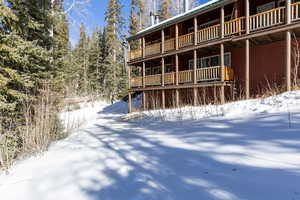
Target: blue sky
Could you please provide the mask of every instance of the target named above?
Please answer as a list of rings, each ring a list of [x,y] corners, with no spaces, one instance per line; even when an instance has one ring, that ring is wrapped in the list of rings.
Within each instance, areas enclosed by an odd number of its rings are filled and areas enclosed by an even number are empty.
[[[82,21],[85,24],[88,34],[91,34],[95,27],[99,26],[102,29],[105,24],[105,17],[104,15],[107,7],[108,1],[109,0],[90,0],[90,4],[80,7],[78,7],[70,13],[70,17],[69,21],[73,24],[70,25],[70,40],[73,46],[77,41],[79,37],[79,26]],[[130,6],[131,0],[121,0],[123,7],[122,13],[125,18],[126,18],[126,22],[128,21],[128,17],[130,12]],[[79,13],[81,13],[82,10],[86,10],[85,14],[79,14],[75,11],[79,9]],[[204,3],[208,1],[209,0],[199,0],[200,3]],[[68,2],[73,2],[73,0],[65,0],[66,4],[70,3]]]
[[[107,7],[108,1],[109,0],[90,0],[90,4],[84,6],[78,7],[70,13],[70,17],[69,21],[71,21],[72,22],[70,26],[70,40],[73,46],[75,44],[79,37],[79,26],[82,21],[85,24],[87,31],[88,34],[91,34],[94,29],[98,26],[101,28],[103,28],[105,24],[105,12]],[[130,1],[132,0],[121,0],[123,7],[122,13],[124,17],[128,18],[130,11]],[[74,0],[66,0],[66,6],[68,6],[68,2],[72,2]],[[83,10],[85,10],[84,14],[79,14]],[[77,10],[80,11],[78,14]]]

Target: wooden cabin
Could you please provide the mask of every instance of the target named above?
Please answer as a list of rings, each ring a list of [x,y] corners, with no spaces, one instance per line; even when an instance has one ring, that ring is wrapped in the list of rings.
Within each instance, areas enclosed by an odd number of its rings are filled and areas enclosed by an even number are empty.
[[[144,110],[162,108],[170,108],[185,105],[194,105],[220,103],[242,97],[246,99],[260,95],[267,87],[284,87],[287,91],[291,90],[291,81],[295,65],[294,59],[300,56],[295,54],[300,34],[300,0],[214,0],[207,3],[149,27],[128,38],[129,48],[128,64],[129,68],[129,99],[128,110],[132,112],[131,101],[131,94],[138,92],[142,93]]]

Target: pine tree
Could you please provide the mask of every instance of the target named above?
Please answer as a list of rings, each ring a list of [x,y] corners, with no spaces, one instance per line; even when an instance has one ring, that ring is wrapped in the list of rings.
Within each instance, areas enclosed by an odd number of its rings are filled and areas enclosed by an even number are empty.
[[[160,14],[160,18],[162,21],[167,19],[171,17],[171,4],[170,0],[161,0],[160,3],[160,8],[159,12]]]
[[[106,28],[108,52],[108,56],[105,59],[106,66],[105,69],[107,69],[107,74],[106,78],[107,84],[107,95],[113,103],[118,97],[119,91],[124,89],[124,84],[120,85],[124,78],[125,74],[123,68],[124,64],[123,60],[124,58],[123,54],[122,41],[121,42],[122,36],[122,29],[124,24],[123,19],[121,15],[121,6],[119,0],[109,0],[108,7],[106,13],[106,20],[107,24]]]

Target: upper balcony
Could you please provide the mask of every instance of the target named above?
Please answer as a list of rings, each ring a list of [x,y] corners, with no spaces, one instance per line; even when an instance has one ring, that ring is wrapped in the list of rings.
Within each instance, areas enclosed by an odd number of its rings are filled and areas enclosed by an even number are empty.
[[[178,31],[178,24],[163,29],[162,34],[158,31],[143,44],[143,41],[140,42],[141,45],[137,48],[129,51],[129,61],[140,60],[138,59],[147,58],[160,54],[167,53],[189,47],[195,45],[203,44],[203,43],[233,36],[241,36],[246,34],[246,24],[247,17],[245,16],[234,18],[236,19],[228,20],[225,15],[223,24],[219,18],[214,20],[215,22],[208,25],[195,22],[193,20],[182,22],[182,24],[191,23],[194,30],[190,31]],[[250,15],[248,19],[249,34],[258,31],[285,24],[286,20],[286,6],[279,6],[279,7]],[[300,19],[300,1],[292,1],[297,3],[291,3],[291,20],[292,22]],[[159,41],[154,42],[153,38],[159,38]],[[140,39],[145,40],[145,38]]]

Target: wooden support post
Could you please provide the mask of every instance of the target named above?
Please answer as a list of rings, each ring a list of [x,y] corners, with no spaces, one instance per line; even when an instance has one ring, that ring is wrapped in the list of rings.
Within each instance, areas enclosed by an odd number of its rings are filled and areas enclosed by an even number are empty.
[[[195,86],[195,88],[193,88],[193,105],[196,106],[198,105],[198,90]]]
[[[222,40],[224,37],[224,6],[222,6],[221,9],[220,18],[220,23],[221,21],[220,25],[220,30]]]
[[[179,31],[178,24],[175,24],[175,49],[178,50],[179,48]]]
[[[224,67],[225,69],[224,64],[224,45],[222,42],[220,45],[220,58],[221,74],[221,82],[223,83],[225,80],[225,71]],[[223,84],[220,88],[220,98],[221,104],[224,104],[225,102],[225,89]]]
[[[290,24],[291,22],[291,0],[286,0],[286,24]]]
[[[196,84],[197,84],[197,50],[193,50],[195,51],[193,52],[194,54],[194,56],[193,63],[194,61],[193,66],[193,83]]]
[[[164,88],[165,84],[165,60],[163,56],[161,59],[161,84]]]
[[[250,43],[249,39],[246,39],[245,44],[246,48],[245,46],[245,98],[248,99],[250,98],[250,86],[249,82],[250,76]]]
[[[165,51],[165,36],[164,29],[162,29],[161,32],[161,53],[163,54]]]
[[[197,45],[198,41],[197,42],[198,37],[197,39],[198,24],[197,21],[197,17],[194,17],[194,45]]]
[[[146,54],[145,49],[145,37],[143,37],[142,40],[142,56],[144,59]]]
[[[178,54],[175,54],[175,75],[176,73],[175,79],[176,77],[175,83],[177,87],[179,84],[179,61]],[[175,90],[176,102],[176,107],[179,107],[179,89],[177,89]]]
[[[132,111],[132,104],[131,93],[129,90],[128,95],[128,113],[131,113]]]
[[[286,85],[287,91],[291,91],[291,32],[289,29],[286,33]]]
[[[146,65],[145,67],[145,62],[143,62],[142,65],[142,87],[145,88],[146,86],[146,75],[145,73],[146,69],[145,71]]]
[[[245,0],[245,10],[246,20],[245,24],[246,34],[249,34],[250,32],[250,25],[249,27],[250,23],[250,19],[249,21],[250,15],[250,7],[249,0]]]
[[[162,109],[165,109],[165,91],[163,88],[162,93]]]

